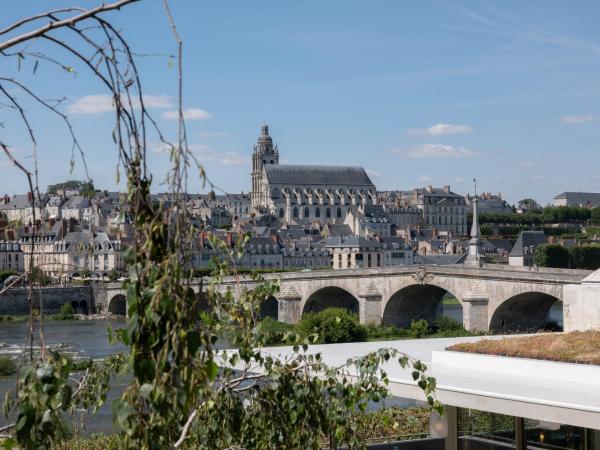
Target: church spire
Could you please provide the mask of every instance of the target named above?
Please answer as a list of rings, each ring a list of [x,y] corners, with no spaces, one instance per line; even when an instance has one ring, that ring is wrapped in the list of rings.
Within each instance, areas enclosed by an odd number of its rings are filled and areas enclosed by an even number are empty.
[[[475,194],[473,200],[473,215],[471,231],[471,238],[469,242],[469,251],[466,259],[465,264],[470,266],[481,267],[483,262],[482,256],[480,252],[480,231],[478,219],[478,210],[477,206],[478,202],[477,189],[477,184],[476,179],[473,178]]]

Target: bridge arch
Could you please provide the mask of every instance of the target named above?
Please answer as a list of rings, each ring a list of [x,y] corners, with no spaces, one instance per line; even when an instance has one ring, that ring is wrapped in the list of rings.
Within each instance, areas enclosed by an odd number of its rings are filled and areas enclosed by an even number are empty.
[[[507,299],[499,305],[491,315],[489,329],[493,332],[535,332],[540,330],[547,326],[550,320],[550,313],[553,306],[562,314],[562,300],[555,296],[547,293],[536,291],[529,291],[517,294]]]
[[[395,326],[401,328],[408,328],[413,320],[419,320],[424,319],[430,324],[434,324],[435,320],[444,314],[444,306],[443,302],[444,298],[454,298],[459,301],[452,306],[453,312],[449,316],[462,323],[463,319],[462,299],[447,288],[441,285],[431,283],[417,284],[413,283],[399,288],[392,293],[384,305],[382,319],[382,324],[386,326]]]
[[[311,312],[318,312],[328,308],[344,308],[355,314],[359,314],[359,301],[357,297],[348,290],[337,286],[325,286],[315,290],[307,297],[302,309],[302,315]]]
[[[111,298],[108,304],[108,312],[115,315],[120,315],[125,316],[127,312],[127,303],[126,296],[122,294],[117,294]]]
[[[259,319],[263,319],[267,317],[270,317],[277,320],[278,318],[278,307],[279,303],[277,299],[273,296],[269,296],[268,298],[261,302],[258,313]]]

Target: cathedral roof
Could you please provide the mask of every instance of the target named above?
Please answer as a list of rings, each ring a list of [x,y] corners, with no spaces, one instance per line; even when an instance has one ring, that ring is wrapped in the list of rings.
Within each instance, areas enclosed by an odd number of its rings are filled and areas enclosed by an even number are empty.
[[[362,167],[352,166],[331,166],[309,165],[265,165],[264,169],[267,179],[270,184],[309,185],[326,185],[333,186],[337,185],[373,188],[374,186],[368,175]]]

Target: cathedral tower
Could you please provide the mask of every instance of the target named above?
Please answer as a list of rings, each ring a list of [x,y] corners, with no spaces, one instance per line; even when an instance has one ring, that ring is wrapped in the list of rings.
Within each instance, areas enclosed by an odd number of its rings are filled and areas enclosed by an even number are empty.
[[[269,134],[268,125],[264,124],[261,128],[261,133],[258,138],[257,142],[254,146],[252,158],[252,168],[251,179],[252,183],[251,196],[251,203],[254,208],[262,205],[262,186],[263,166],[269,164],[279,164],[279,154],[277,145],[274,145],[272,139]]]

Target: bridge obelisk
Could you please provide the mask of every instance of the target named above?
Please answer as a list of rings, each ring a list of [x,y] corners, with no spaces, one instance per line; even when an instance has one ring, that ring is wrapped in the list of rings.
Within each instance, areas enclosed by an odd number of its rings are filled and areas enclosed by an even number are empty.
[[[471,238],[469,242],[469,248],[468,255],[465,261],[465,265],[477,267],[481,267],[483,263],[483,259],[480,250],[480,232],[478,220],[478,214],[477,203],[478,203],[476,179],[473,179],[475,189],[475,193],[473,201],[473,215],[471,231]]]

